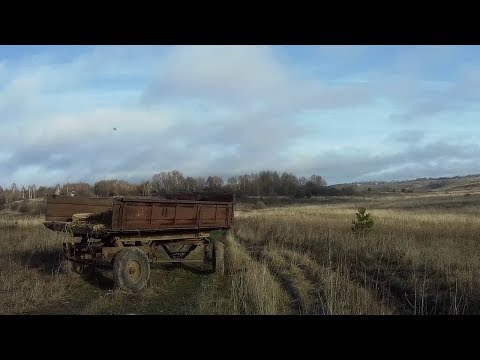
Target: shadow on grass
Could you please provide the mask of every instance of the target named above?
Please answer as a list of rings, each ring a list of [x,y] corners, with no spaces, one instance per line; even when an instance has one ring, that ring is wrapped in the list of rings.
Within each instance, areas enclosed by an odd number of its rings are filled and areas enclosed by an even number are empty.
[[[104,267],[98,267],[100,268],[90,269],[86,270],[84,274],[82,274],[82,278],[90,284],[102,290],[114,290],[114,283],[112,269]],[[151,271],[172,271],[176,269],[182,269],[195,274],[202,275],[210,275],[214,271],[207,269],[190,265],[174,263],[175,264],[155,265],[151,265]],[[106,275],[108,272],[108,276]]]
[[[16,261],[20,263],[23,267],[34,269],[39,271],[46,276],[56,276],[62,273],[61,267],[61,263],[63,259],[63,251],[56,249],[45,250],[32,252],[21,252],[14,255]],[[108,290],[113,288],[113,280],[104,274],[110,269],[104,268],[93,269],[91,268],[86,268],[79,276],[88,283],[102,290]]]
[[[205,266],[198,266],[179,263],[173,263],[169,264],[159,264],[151,265],[151,269],[154,270],[172,271],[172,270],[180,268],[193,273],[195,274],[204,275],[209,275],[214,273],[214,271],[211,267]]]
[[[114,282],[112,278],[105,274],[110,270],[102,268],[96,268],[94,269],[86,269],[81,276],[86,282],[95,287],[102,290],[114,290]]]
[[[57,249],[49,249],[47,250],[38,251],[30,252],[23,252],[15,253],[14,256],[15,260],[19,262],[23,266],[26,268],[32,268],[37,270],[46,275],[55,275],[59,273],[60,265],[63,256],[62,252]]]
[[[60,265],[63,258],[63,251],[56,249],[45,250],[32,252],[20,252],[15,254],[15,260],[25,267],[37,270],[47,276],[56,276],[61,273]],[[99,266],[95,268],[88,267],[79,275],[81,279],[85,281],[92,286],[105,291],[114,289],[114,284],[112,268],[104,266]],[[171,264],[151,264],[151,270],[170,271],[180,268],[192,273],[200,275],[209,275],[215,273],[211,267],[202,265],[197,266],[190,264],[173,263]]]

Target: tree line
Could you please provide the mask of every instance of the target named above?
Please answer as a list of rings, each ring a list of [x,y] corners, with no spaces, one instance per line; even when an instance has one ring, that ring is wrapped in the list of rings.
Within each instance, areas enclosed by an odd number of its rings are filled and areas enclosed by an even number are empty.
[[[265,197],[285,196],[300,198],[323,195],[331,196],[340,195],[354,195],[355,191],[352,187],[342,188],[329,187],[323,177],[315,174],[308,177],[298,177],[292,173],[272,171],[265,171],[228,177],[226,181],[221,176],[195,177],[187,176],[177,170],[166,172],[155,173],[150,180],[136,183],[115,179],[98,181],[92,185],[84,182],[60,184],[53,186],[39,186],[31,185],[27,187],[18,188],[15,183],[8,187],[2,188],[0,185],[0,205],[23,199],[29,199],[42,198],[49,194],[80,196],[162,196],[174,193],[183,192],[192,193],[206,191],[212,191],[233,192],[237,198],[252,196]]]

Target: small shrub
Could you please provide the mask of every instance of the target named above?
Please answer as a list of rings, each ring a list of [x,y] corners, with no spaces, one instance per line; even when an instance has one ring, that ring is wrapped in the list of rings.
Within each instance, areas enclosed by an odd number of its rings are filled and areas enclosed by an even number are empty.
[[[352,227],[352,231],[356,234],[365,234],[373,229],[374,221],[371,217],[371,213],[366,213],[366,209],[362,207],[358,210],[359,211],[355,214],[357,218],[356,220],[352,220],[353,225]]]
[[[295,193],[295,198],[300,199],[298,198],[303,198],[305,197],[305,193],[302,189],[298,189]]]
[[[32,209],[32,214],[37,215],[45,215],[46,213],[46,202],[42,201],[44,202],[41,202],[37,203],[33,210]]]
[[[264,202],[262,201],[257,201],[255,205],[255,209],[262,209],[266,208],[266,206]]]
[[[19,212],[23,214],[25,214],[29,212],[30,208],[28,202],[29,201],[23,200],[20,205],[18,209]]]

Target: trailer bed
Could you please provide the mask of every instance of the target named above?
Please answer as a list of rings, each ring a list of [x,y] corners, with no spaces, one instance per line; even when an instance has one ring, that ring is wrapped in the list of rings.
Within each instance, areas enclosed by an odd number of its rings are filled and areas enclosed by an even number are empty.
[[[104,232],[111,234],[173,231],[178,230],[205,230],[228,229],[234,224],[234,201],[206,201],[164,199],[145,197],[115,197],[103,198],[97,197],[85,198],[66,196],[48,196],[47,201],[47,211],[44,225],[53,230],[61,230],[71,223],[73,214],[82,213],[93,213],[105,227]],[[80,236],[82,226],[78,227]]]
[[[186,265],[201,264],[205,270],[223,273],[224,267],[223,243],[217,240],[213,241],[210,236],[210,231],[230,228],[234,222],[234,209],[233,194],[229,202],[229,196],[203,196],[199,199],[165,199],[145,197],[92,197],[48,196],[45,226],[55,231],[66,231],[74,236],[63,243],[64,257],[61,267],[67,274],[81,274],[85,269],[112,267],[115,287],[132,291],[139,291],[146,286],[150,273],[150,263],[166,263]],[[203,255],[203,259],[198,259],[199,254]]]

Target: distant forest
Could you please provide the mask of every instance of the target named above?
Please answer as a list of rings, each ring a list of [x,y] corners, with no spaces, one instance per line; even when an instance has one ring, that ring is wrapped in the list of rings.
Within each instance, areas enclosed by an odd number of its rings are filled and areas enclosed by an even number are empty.
[[[321,175],[313,175],[308,178],[304,177],[298,177],[291,173],[272,171],[263,171],[231,177],[225,182],[223,178],[218,176],[198,177],[186,176],[179,171],[175,170],[168,172],[156,173],[150,180],[139,183],[131,183],[121,179],[101,180],[92,185],[84,182],[60,184],[54,186],[40,186],[32,185],[20,188],[14,183],[8,187],[0,187],[0,205],[5,205],[17,200],[41,198],[49,194],[55,194],[82,196],[163,196],[174,193],[195,193],[206,191],[233,192],[237,198],[252,196],[267,197],[284,196],[302,198],[321,195],[326,196],[355,195],[356,191],[353,186],[346,186],[342,188],[328,187],[326,182]]]

